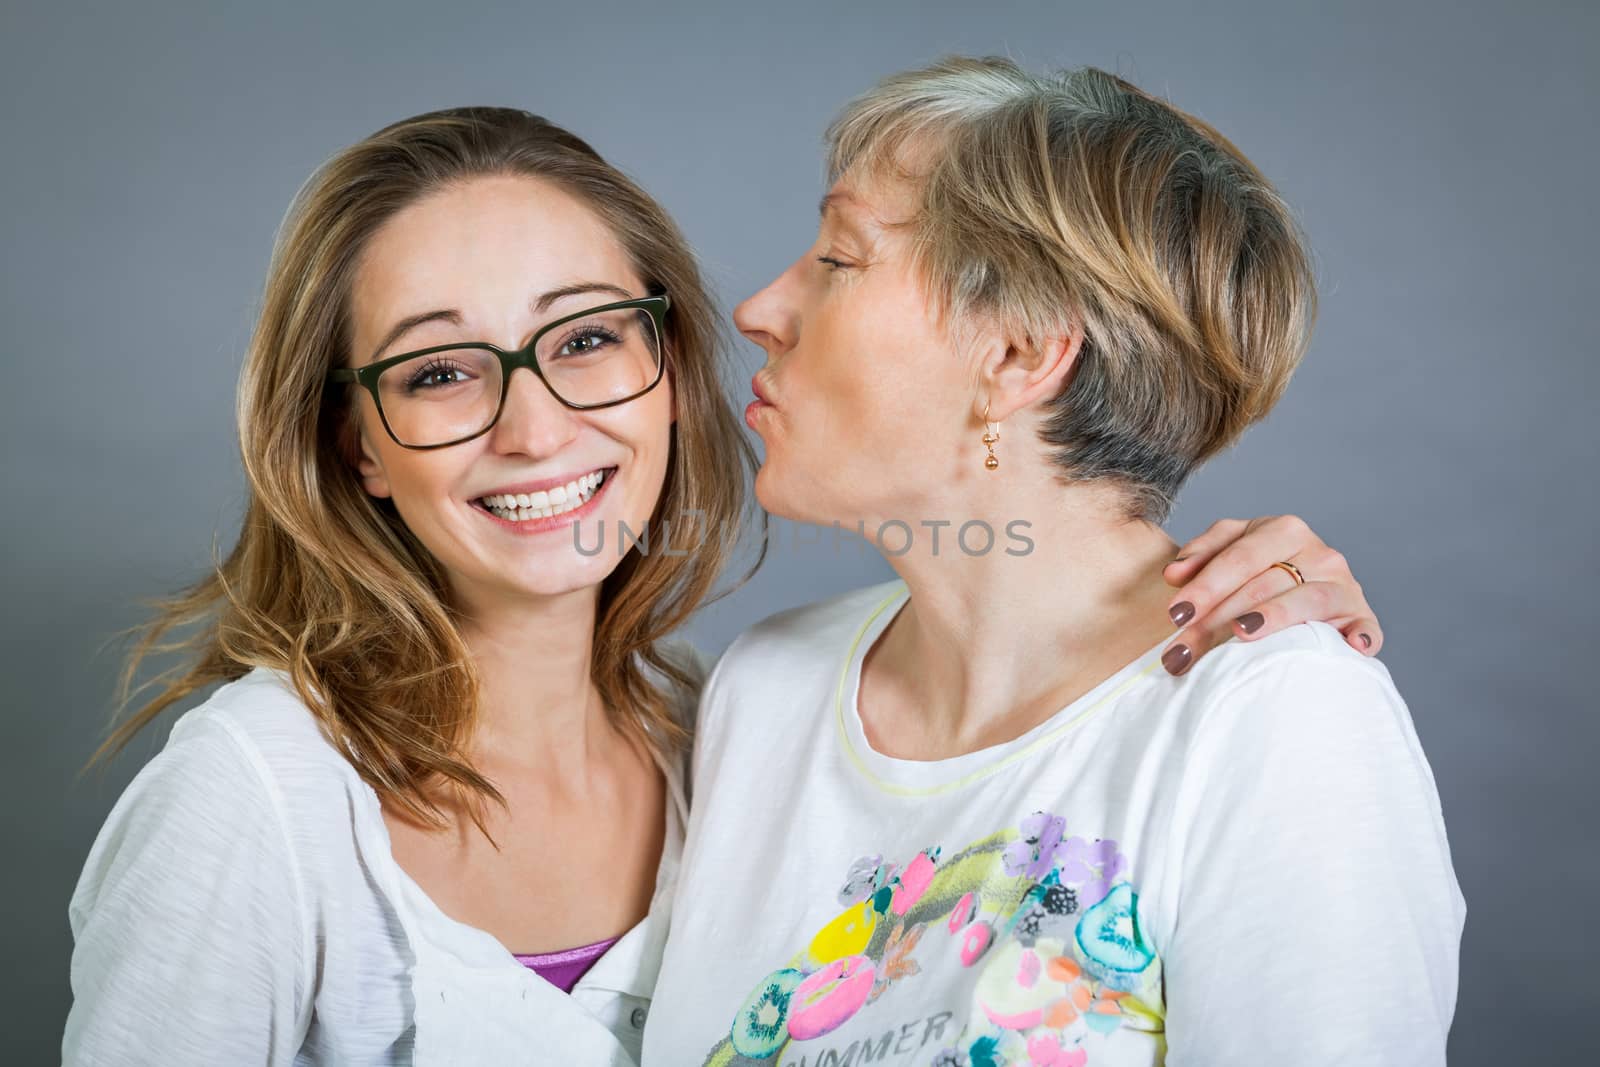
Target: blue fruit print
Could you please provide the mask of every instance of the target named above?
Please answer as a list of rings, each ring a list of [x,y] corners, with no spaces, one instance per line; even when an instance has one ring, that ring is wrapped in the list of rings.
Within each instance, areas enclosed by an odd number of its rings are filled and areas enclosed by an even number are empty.
[[[1077,926],[1076,939],[1085,969],[1113,989],[1128,990],[1135,988],[1137,976],[1150,967],[1156,958],[1154,950],[1144,939],[1137,917],[1137,895],[1125,881],[1115,886],[1104,899],[1084,912]]]
[[[806,975],[797,969],[785,968],[773,972],[761,980],[736,1015],[730,1035],[734,1050],[745,1057],[758,1060],[777,1054],[788,1038],[787,1025],[791,997]]]

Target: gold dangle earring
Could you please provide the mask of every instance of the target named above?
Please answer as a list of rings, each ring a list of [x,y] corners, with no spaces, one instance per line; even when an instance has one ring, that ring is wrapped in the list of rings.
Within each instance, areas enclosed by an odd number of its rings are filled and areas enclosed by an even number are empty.
[[[999,428],[997,424],[989,422],[989,405],[986,401],[983,419],[986,425],[986,430],[981,439],[989,451],[984,463],[985,468],[992,471],[998,468],[999,461],[994,451],[994,446],[999,440]]]

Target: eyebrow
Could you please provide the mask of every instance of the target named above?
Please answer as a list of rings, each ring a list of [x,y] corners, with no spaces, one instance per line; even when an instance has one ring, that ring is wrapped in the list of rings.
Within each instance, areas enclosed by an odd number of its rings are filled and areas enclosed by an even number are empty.
[[[850,193],[830,191],[823,196],[818,205],[819,215],[825,218],[829,212],[836,204],[848,201],[859,204],[859,200]]]
[[[454,309],[438,309],[406,317],[395,324],[374,351],[369,363],[377,361],[387,349],[406,333],[419,326],[433,322],[445,322],[459,327],[463,320],[460,312]],[[579,282],[550,290],[539,296],[532,305],[534,313],[544,313],[557,302],[568,297],[585,293],[603,293],[616,296],[620,299],[632,299],[634,294],[617,285],[601,282]]]
[[[874,234],[886,225],[861,198],[848,191],[834,191],[824,195],[819,203],[820,225],[828,225],[831,217],[834,224],[863,241],[872,242]],[[840,211],[844,206],[853,210]]]
[[[581,282],[551,290],[540,296],[534,305],[534,310],[540,313],[547,311],[555,302],[570,296],[590,292],[601,292],[615,295],[622,299],[632,299],[634,294],[621,287],[609,283],[595,282]]]

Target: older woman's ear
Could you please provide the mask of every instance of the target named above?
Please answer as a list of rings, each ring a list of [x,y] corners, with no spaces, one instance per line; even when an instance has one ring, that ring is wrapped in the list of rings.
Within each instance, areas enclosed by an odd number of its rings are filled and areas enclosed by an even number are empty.
[[[979,405],[989,404],[989,421],[1002,422],[1015,413],[1059,396],[1069,383],[1084,342],[1082,329],[1075,324],[1066,333],[1036,341],[1025,337],[1017,338],[998,335],[987,343],[979,363]]]

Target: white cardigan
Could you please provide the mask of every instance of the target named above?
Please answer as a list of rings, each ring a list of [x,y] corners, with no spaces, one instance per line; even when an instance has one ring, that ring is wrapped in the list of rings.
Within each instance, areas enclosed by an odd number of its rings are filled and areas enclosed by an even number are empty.
[[[649,916],[624,935],[566,995],[515,960],[494,936],[447,917],[393,859],[377,796],[321,732],[281,673],[257,668],[179,718],[164,749],[133,779],[94,842],[70,904],[72,1005],[62,1046],[66,1065],[159,1065],[440,1064],[635,1064],[662,948],[687,813],[682,767],[664,766],[669,786],[665,846]]]

